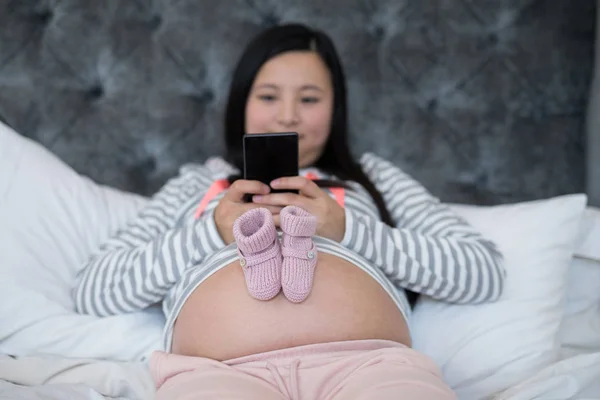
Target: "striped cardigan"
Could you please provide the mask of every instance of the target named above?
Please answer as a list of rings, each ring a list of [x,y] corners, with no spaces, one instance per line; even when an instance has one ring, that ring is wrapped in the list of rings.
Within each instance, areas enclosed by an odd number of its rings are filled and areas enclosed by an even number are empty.
[[[391,227],[381,222],[377,208],[367,192],[357,184],[350,182],[354,190],[346,190],[345,205],[346,224],[344,237],[340,244],[383,271],[393,284],[400,289],[405,288],[434,298],[456,303],[477,303],[496,300],[502,293],[504,277],[503,258],[496,246],[429,193],[423,186],[389,162],[373,154],[367,153],[360,158],[362,168],[382,195],[395,225]],[[91,257],[80,275],[74,293],[77,312],[105,316],[139,310],[164,300],[166,304],[174,304],[175,287],[186,272],[201,264],[210,256],[226,247],[217,230],[213,211],[222,195],[211,201],[199,220],[193,218],[195,209],[213,182],[236,171],[221,159],[213,159],[203,165],[189,165],[182,168],[179,175],[171,180],[139,211],[138,215],[104,244],[98,252]]]

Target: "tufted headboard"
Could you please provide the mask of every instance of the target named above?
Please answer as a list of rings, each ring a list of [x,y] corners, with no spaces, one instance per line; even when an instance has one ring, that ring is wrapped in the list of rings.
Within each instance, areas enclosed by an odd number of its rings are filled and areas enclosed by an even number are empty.
[[[151,194],[185,162],[198,161],[223,152],[222,121],[231,71],[246,42],[263,28],[280,22],[300,21],[324,30],[332,36],[342,57],[348,79],[353,153],[373,151],[397,163],[445,201],[489,204],[532,199],[585,190],[585,150],[584,119],[593,66],[595,1],[507,0],[313,0],[304,2],[273,0],[0,0],[0,119],[24,135],[39,141],[77,170],[99,182],[144,194]]]

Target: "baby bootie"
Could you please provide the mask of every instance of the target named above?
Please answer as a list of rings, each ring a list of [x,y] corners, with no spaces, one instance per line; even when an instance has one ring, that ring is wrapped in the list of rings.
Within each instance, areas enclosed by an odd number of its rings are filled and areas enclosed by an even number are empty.
[[[282,258],[280,245],[271,212],[265,208],[257,208],[248,211],[242,215],[233,224],[233,234],[237,244],[240,261],[244,274],[248,291],[253,298],[260,300],[268,300],[276,296],[281,289],[281,278]]]
[[[317,251],[312,239],[312,237],[316,231],[317,221],[316,217],[301,208],[293,206],[288,206],[280,211],[280,222],[282,233],[282,250],[283,260],[281,276],[283,293],[289,300],[295,303],[299,303],[303,301],[307,298],[311,291],[313,283],[314,272],[317,261]]]

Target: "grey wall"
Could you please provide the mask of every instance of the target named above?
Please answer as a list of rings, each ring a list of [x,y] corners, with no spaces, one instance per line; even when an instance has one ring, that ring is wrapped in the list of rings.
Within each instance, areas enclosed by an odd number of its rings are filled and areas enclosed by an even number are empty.
[[[590,94],[590,98],[589,107],[587,111],[587,137],[586,141],[587,159],[587,191],[589,204],[600,208],[600,40],[600,31],[596,30],[595,59],[595,69]],[[600,7],[597,11],[597,21],[600,17]]]
[[[91,0],[0,0],[0,117],[23,134],[44,144],[76,169],[103,183],[143,193],[155,191],[184,162],[201,160],[224,149],[221,137],[222,118],[231,71],[247,40],[266,26],[287,21],[307,22],[330,33],[339,48],[349,80],[353,152],[374,151],[395,161],[444,200],[488,204],[530,199],[584,190],[586,175],[584,120],[593,62],[595,1],[553,0],[489,1],[457,0],[384,1],[332,0],[295,1]]]

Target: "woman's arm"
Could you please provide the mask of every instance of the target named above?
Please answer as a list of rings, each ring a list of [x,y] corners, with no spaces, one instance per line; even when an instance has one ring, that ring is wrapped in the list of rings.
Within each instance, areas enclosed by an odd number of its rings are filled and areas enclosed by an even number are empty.
[[[143,309],[163,299],[168,290],[177,282],[183,272],[189,265],[199,263],[207,256],[225,246],[217,230],[212,212],[208,212],[192,223],[184,223],[176,227],[176,219],[184,205],[201,193],[206,191],[213,181],[212,174],[206,167],[183,167],[180,175],[170,180],[148,203],[138,214],[136,218],[103,245],[98,253],[91,258],[82,271],[74,293],[77,312],[101,316],[113,315]]]
[[[436,298],[455,303],[475,303],[497,300],[502,293],[505,274],[502,256],[495,244],[487,240],[466,222],[429,193],[425,188],[394,165],[372,154],[365,154],[361,159],[361,164],[365,172],[382,195],[396,225],[396,229],[372,218],[360,216],[346,209],[346,229],[342,244],[381,268],[398,286]]]

